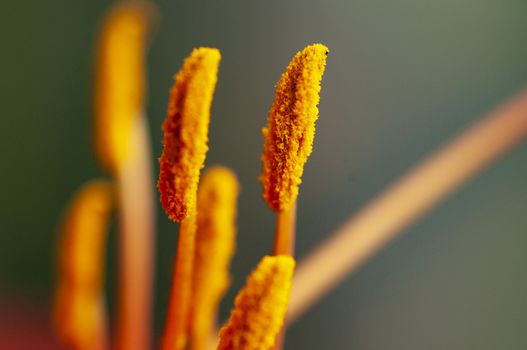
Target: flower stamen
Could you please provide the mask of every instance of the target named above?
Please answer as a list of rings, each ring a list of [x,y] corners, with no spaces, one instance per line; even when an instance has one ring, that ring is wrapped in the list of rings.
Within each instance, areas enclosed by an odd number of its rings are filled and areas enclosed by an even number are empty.
[[[66,214],[60,230],[60,243],[58,253],[58,280],[54,308],[54,323],[59,339],[70,348],[87,350],[92,349],[104,349],[106,345],[106,311],[103,307],[104,303],[102,293],[104,257],[104,248],[107,234],[108,220],[114,203],[112,186],[107,182],[101,180],[88,182],[75,196]]]
[[[210,48],[194,49],[184,63],[182,68],[175,77],[175,82],[171,91],[167,117],[163,125],[163,152],[159,160],[160,168],[158,186],[162,206],[171,220],[180,222],[178,249],[174,268],[171,294],[162,345],[163,350],[181,350],[185,348],[188,338],[188,318],[191,304],[190,300],[194,259],[196,228],[196,198],[200,172],[206,157],[211,104],[216,83],[220,56],[219,50]]]
[[[236,177],[232,171],[224,167],[217,166],[206,170],[198,188],[197,207],[197,229],[192,291],[192,303],[190,315],[191,345],[191,350],[206,350],[211,348],[210,343],[211,336],[215,330],[218,306],[230,283],[229,268],[235,245],[236,225],[236,203],[238,192],[238,183]]]
[[[269,350],[274,346],[276,337],[282,326],[289,301],[289,295],[295,263],[293,257],[282,255],[264,257],[248,279],[246,285],[238,294],[235,301],[235,306],[231,313],[228,323],[220,332],[220,341],[217,350]]]

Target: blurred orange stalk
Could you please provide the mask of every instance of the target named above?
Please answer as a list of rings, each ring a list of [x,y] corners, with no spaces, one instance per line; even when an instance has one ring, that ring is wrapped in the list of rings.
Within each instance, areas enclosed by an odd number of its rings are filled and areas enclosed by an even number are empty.
[[[147,123],[143,113],[146,97],[146,83],[145,57],[150,36],[156,22],[156,8],[150,1],[135,0],[133,1],[118,1],[110,8],[103,21],[97,38],[94,93],[95,149],[102,166],[108,170],[117,182],[119,211],[119,265],[115,349],[143,350],[151,347],[151,320],[154,246],[155,238],[151,156]]]
[[[239,191],[239,185],[234,172],[224,166],[214,166],[206,171],[200,181],[197,196],[197,210],[195,246],[194,255],[194,267],[192,275],[192,296],[189,317],[189,327],[191,336],[189,350],[204,350],[215,348],[217,341],[217,326],[218,310],[221,300],[227,291],[231,280],[229,269],[236,245],[236,232],[237,198]]]
[[[152,314],[152,296],[154,264],[155,236],[155,207],[153,190],[152,165],[150,159],[151,155],[146,118],[140,115],[133,123],[129,138],[130,142],[130,156],[119,166],[117,179],[119,214],[119,277],[118,285],[119,289],[116,342],[116,348],[129,350],[134,349],[142,350],[151,348],[152,342],[151,328]]]
[[[85,184],[76,194],[67,211],[60,229],[60,240],[58,252],[58,278],[54,306],[54,322],[55,330],[61,342],[71,349],[82,350],[103,350],[108,348],[107,337],[107,313],[105,307],[103,288],[104,254],[108,228],[108,221],[114,205],[113,188],[111,184],[105,181],[97,180]]]
[[[467,130],[456,137],[448,144],[416,166],[337,230],[330,239],[319,247],[300,263],[294,279],[287,319],[287,323],[292,323],[311,306],[349,274],[353,272],[378,251],[411,224],[424,215],[446,197],[520,143],[527,135],[527,89],[499,107]]]

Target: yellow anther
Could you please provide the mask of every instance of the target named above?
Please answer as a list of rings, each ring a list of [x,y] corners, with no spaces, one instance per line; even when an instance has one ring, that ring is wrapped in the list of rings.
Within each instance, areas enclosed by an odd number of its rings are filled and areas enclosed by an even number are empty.
[[[199,48],[194,50],[185,61],[182,68],[175,77],[175,82],[171,90],[167,116],[163,126],[164,135],[163,140],[164,149],[160,159],[160,172],[158,184],[162,206],[171,220],[180,221],[189,216],[191,212],[195,210],[197,188],[200,171],[203,166],[208,148],[208,131],[210,116],[210,108],[216,83],[219,63],[221,57],[218,49],[206,48]]]
[[[305,48],[294,57],[281,77],[276,88],[275,99],[268,115],[268,126],[262,130],[265,140],[263,157],[262,155],[263,167],[261,179],[264,188],[263,197],[271,208],[276,211],[287,210],[296,199],[304,165],[311,152],[315,130],[315,122],[318,118],[318,108],[320,84],[325,67],[326,57],[329,51],[325,45],[315,44]]]
[[[230,282],[229,268],[235,244],[236,224],[236,206],[238,191],[238,183],[233,172],[227,168],[218,166],[208,169],[200,181],[197,200],[197,228],[193,280],[192,288],[193,292],[191,311],[191,350],[209,350],[210,338],[216,323],[217,311],[219,303],[226,291]]]
[[[264,257],[258,266],[249,277],[246,285],[236,297],[235,306],[231,313],[228,323],[220,332],[220,341],[217,350],[270,350],[275,343],[276,337],[282,327],[288,303],[295,260],[289,256],[279,255]]]

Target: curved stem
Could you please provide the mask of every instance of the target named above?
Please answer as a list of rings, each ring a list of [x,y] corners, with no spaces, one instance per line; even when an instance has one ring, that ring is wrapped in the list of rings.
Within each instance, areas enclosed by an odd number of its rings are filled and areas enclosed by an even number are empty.
[[[427,213],[441,201],[517,145],[527,136],[527,91],[523,91],[511,100],[456,137],[448,144],[430,156],[397,181],[362,210],[346,222],[325,242],[300,263],[294,279],[287,319],[288,324],[295,321],[298,317],[349,274],[354,271],[384,246],[399,235],[404,229]]]

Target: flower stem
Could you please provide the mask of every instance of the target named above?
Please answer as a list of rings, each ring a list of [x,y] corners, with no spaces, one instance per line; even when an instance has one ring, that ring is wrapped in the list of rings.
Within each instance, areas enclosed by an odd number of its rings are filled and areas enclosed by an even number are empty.
[[[349,274],[356,270],[373,255],[410,225],[430,211],[433,207],[461,186],[523,141],[527,135],[527,89],[501,106],[477,123],[456,137],[448,144],[416,166],[363,209],[346,222],[325,242],[300,263],[294,279],[291,295],[291,301],[286,322],[292,323],[311,306]]]

